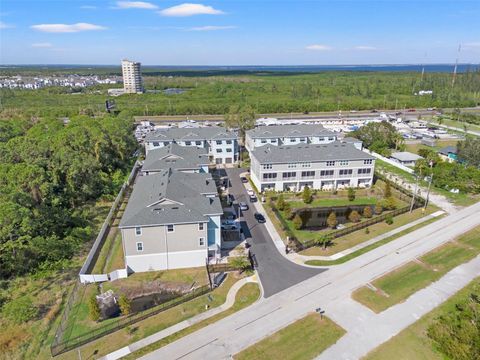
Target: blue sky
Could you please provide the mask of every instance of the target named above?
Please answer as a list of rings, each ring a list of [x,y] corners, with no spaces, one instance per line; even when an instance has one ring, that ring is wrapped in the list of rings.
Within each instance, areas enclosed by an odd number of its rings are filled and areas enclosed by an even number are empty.
[[[455,61],[459,44],[461,44],[460,63],[480,63],[480,0],[465,1],[445,0],[389,1],[258,0],[234,1],[176,1],[162,0],[146,1],[0,0],[0,64],[118,64],[122,58],[130,58],[148,65],[296,65],[365,64],[451,63]]]

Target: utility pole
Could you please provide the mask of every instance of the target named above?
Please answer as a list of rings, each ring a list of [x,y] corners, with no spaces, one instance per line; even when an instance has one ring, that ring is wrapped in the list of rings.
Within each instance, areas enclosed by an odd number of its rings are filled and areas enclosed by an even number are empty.
[[[411,213],[413,210],[414,205],[418,187],[419,177],[421,176],[421,172],[419,176],[418,174],[416,177],[416,180],[414,192],[413,194],[411,203],[409,212]]]
[[[429,200],[429,195],[433,178],[433,161],[430,161],[429,166],[430,164],[430,174],[429,183],[427,191],[427,194],[424,206],[424,210],[425,210],[428,204]]]

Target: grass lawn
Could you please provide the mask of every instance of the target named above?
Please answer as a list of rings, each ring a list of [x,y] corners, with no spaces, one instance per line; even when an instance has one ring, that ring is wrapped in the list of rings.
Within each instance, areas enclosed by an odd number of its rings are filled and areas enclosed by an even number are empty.
[[[435,349],[434,345],[427,335],[427,329],[434,319],[453,310],[456,304],[469,295],[473,289],[474,285],[480,283],[480,278],[477,278],[464,288],[441,305],[427,314],[392,338],[368,354],[362,360],[407,360],[411,359],[434,360],[442,360],[446,358]]]
[[[447,146],[456,146],[459,140],[460,139],[450,140],[452,139],[446,140],[439,139],[437,140],[436,141],[436,146],[432,147],[424,145],[420,143],[410,144],[406,144],[406,151],[410,152],[415,153],[417,154],[419,149],[438,150]]]
[[[389,225],[384,222],[377,223],[368,227],[370,233],[366,234],[365,229],[359,230],[354,232],[333,240],[333,245],[324,249],[321,247],[312,247],[300,252],[301,255],[312,256],[320,255],[323,256],[328,256],[352,247],[399,227],[421,218],[423,215],[421,209],[417,209],[410,213],[401,214],[395,217],[393,224]],[[427,208],[425,216],[439,210],[438,208],[432,205]]]
[[[112,272],[112,271],[125,268],[124,255],[123,250],[122,239],[120,231],[118,231],[115,236],[111,250],[106,262],[105,268],[105,272],[108,273]]]
[[[353,201],[349,201],[348,198],[330,199],[326,198],[322,198],[313,200],[310,204],[306,204],[302,201],[291,201],[287,200],[292,208],[318,207],[344,206],[353,205],[359,205],[376,204],[378,198],[371,196],[373,197],[356,197]]]
[[[374,291],[366,286],[358,289],[352,293],[352,298],[367,306],[377,313],[383,311],[389,307],[405,300],[411,295],[436,280],[455,267],[472,259],[479,253],[480,248],[470,247],[464,242],[475,241],[479,241],[480,235],[480,226],[457,238],[455,242],[450,242],[424,255],[419,259],[421,263],[411,262],[393,271],[374,281],[372,284],[378,291]]]
[[[260,295],[260,290],[257,283],[247,283],[241,287],[239,291],[237,292],[235,302],[232,307],[220,313],[173,334],[163,339],[145,347],[121,359],[123,360],[132,360],[151,352],[198,330],[224,318],[252,304],[257,301]]]
[[[93,358],[95,353],[95,358],[100,357],[161,330],[194,316],[205,311],[205,305],[209,305],[210,309],[216,307],[224,303],[229,290],[234,283],[244,276],[234,273],[230,273],[222,285],[210,293],[204,295],[148,318],[133,325],[115,332],[85,345],[80,348],[82,359]],[[56,359],[67,359],[78,358],[78,350],[75,349],[71,351],[57,356]],[[40,357],[40,359],[48,358],[50,357]],[[211,302],[208,296],[210,294]]]
[[[443,118],[442,125],[451,126],[451,127],[455,127],[461,130],[462,134],[464,131],[464,124],[467,125],[467,130],[476,131],[480,131],[480,126],[474,124],[466,123],[463,122],[450,119]],[[434,124],[438,124],[438,122],[432,120],[431,123]]]
[[[242,351],[234,356],[234,360],[259,360],[263,359],[302,360],[308,360],[313,358],[332,345],[345,334],[345,330],[326,317],[321,318],[318,313],[312,313]]]

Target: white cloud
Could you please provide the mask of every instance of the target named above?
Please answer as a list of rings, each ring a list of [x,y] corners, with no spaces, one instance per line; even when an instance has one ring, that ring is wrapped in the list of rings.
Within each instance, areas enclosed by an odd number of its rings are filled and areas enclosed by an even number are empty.
[[[214,31],[223,30],[234,29],[237,27],[235,26],[202,26],[200,27],[194,27],[187,29],[190,31]]]
[[[93,10],[97,9],[97,7],[92,5],[84,5],[79,7],[82,9],[89,10]]]
[[[116,4],[116,8],[119,9],[158,9],[158,6],[154,4],[148,2],[138,1],[117,1]]]
[[[31,28],[35,30],[43,32],[56,33],[72,33],[84,31],[104,30],[108,28],[103,26],[86,23],[77,23],[75,24],[46,24],[32,25]]]
[[[325,51],[333,49],[329,46],[320,44],[313,44],[311,45],[306,46],[306,49],[308,50],[321,51]]]
[[[0,29],[3,29],[14,28],[14,26],[10,24],[5,23],[2,21],[0,21]]]
[[[372,46],[358,45],[360,46],[355,46],[354,48],[355,50],[368,51],[373,50],[377,50],[377,48]]]
[[[158,13],[164,16],[177,17],[184,17],[196,15],[215,15],[224,14],[224,12],[216,9],[210,6],[199,4],[185,3],[179,5],[164,9]]]
[[[41,43],[33,43],[31,46],[35,48],[50,48],[54,46],[51,43],[47,42],[43,42]]]
[[[480,40],[479,42],[474,42],[466,43],[465,42],[464,47],[469,48],[480,48]]]

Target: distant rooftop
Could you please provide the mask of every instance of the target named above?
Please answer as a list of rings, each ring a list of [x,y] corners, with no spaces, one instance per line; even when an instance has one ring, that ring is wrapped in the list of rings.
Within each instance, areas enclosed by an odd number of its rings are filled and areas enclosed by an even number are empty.
[[[256,158],[260,163],[279,163],[302,162],[313,162],[337,160],[355,160],[374,159],[374,157],[364,152],[357,149],[353,144],[337,141],[327,144],[318,144],[278,146],[263,146],[252,151],[252,156]]]
[[[198,173],[182,173],[168,169],[152,175],[138,177],[119,226],[122,228],[126,227],[145,226],[199,222],[208,222],[208,215],[219,215],[223,213],[221,204],[217,194],[216,185],[210,174]]]
[[[141,171],[157,171],[170,168],[180,170],[185,169],[198,169],[203,165],[209,165],[209,160],[207,151],[205,148],[187,147],[173,143],[164,147],[152,149],[147,154]]]
[[[416,154],[409,152],[393,152],[390,157],[398,160],[403,162],[406,161],[416,161],[420,159],[422,159],[424,158]]]
[[[320,124],[299,124],[295,125],[282,125],[262,126],[258,126],[257,128],[247,131],[247,134],[252,138],[259,138],[282,137],[296,137],[319,136],[334,136],[334,133],[326,129]]]
[[[198,128],[178,128],[158,129],[146,136],[145,141],[168,141],[179,140],[184,141],[207,140],[213,140],[236,139],[237,137],[235,133],[222,127],[202,127]]]
[[[441,148],[438,152],[447,156],[451,153],[452,154],[457,154],[457,147],[453,146],[447,146],[442,148]]]

